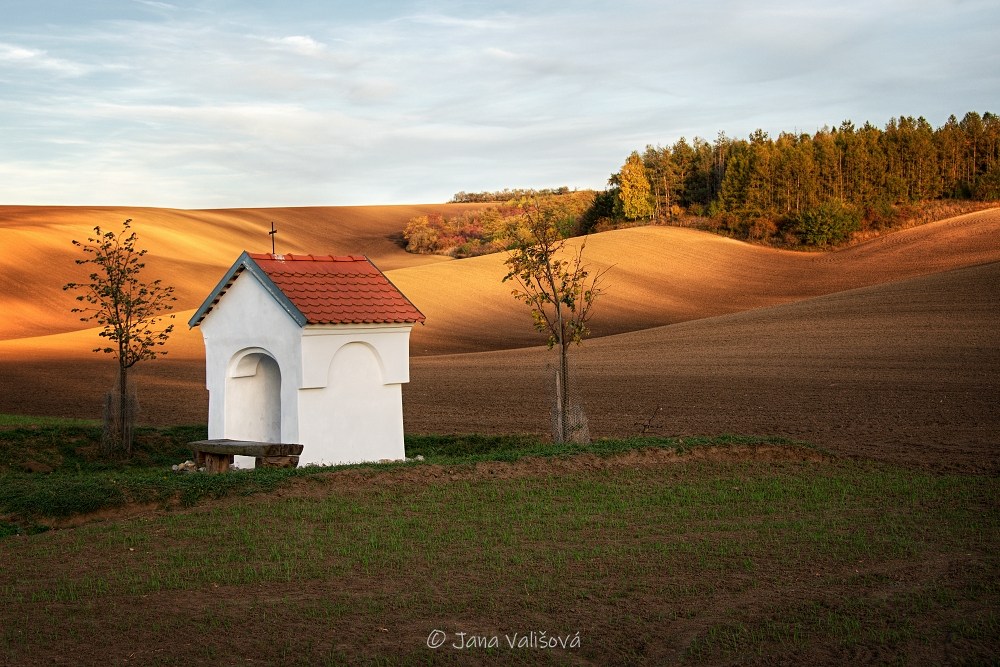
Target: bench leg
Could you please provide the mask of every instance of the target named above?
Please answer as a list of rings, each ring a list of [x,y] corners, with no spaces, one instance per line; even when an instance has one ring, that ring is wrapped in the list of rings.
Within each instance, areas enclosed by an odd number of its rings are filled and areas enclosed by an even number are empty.
[[[205,461],[205,466],[206,472],[214,474],[217,473],[227,472],[234,459],[233,455],[224,455],[209,453],[203,453]]]

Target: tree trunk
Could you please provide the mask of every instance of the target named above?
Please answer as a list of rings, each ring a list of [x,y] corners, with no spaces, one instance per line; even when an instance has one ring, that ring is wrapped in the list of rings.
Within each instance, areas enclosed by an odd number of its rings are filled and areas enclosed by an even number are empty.
[[[128,381],[128,368],[120,366],[115,387],[105,395],[102,443],[103,454],[108,457],[119,458],[131,458],[133,451],[133,438],[137,409],[137,401]]]
[[[127,367],[120,362],[118,383],[119,395],[118,407],[119,413],[119,443],[125,454],[126,458],[131,458],[132,452],[130,414],[127,389]]]
[[[568,346],[567,341],[563,340],[560,346],[560,370],[561,382],[559,383],[560,423],[560,442],[566,442],[570,439],[568,431],[570,422],[569,417],[570,412],[569,403],[569,395]]]
[[[552,435],[555,442],[559,443],[564,442],[565,411],[563,402],[562,385],[561,368],[557,367],[554,374],[554,391],[553,396],[554,404],[552,412],[553,421],[552,424]]]

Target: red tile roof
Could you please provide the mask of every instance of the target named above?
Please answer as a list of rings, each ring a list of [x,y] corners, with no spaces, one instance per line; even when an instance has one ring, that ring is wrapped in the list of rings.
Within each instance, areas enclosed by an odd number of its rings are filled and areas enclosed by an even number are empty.
[[[249,253],[251,257],[307,319],[310,324],[377,323],[411,323],[424,321],[424,317],[408,299],[364,256],[352,255],[348,256],[280,255]]]
[[[262,253],[244,253],[191,321],[192,327],[199,323],[244,269],[248,269],[264,282],[268,279],[289,303],[283,303],[286,309],[289,305],[301,313],[292,316],[301,324],[400,323],[424,322],[425,317],[386,277],[367,257],[358,255],[340,256],[324,256]],[[271,286],[264,286],[273,293]]]

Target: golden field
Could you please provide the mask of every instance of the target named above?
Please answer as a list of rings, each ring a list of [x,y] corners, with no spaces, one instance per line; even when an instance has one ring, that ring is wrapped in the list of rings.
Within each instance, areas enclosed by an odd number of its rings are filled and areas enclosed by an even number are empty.
[[[839,251],[805,253],[764,248],[689,229],[644,226],[592,235],[585,255],[595,268],[607,268],[607,293],[595,308],[594,338],[574,351],[576,373],[594,435],[630,435],[655,412],[651,425],[662,434],[775,434],[808,441],[841,453],[948,468],[995,470],[1000,416],[1000,209],[992,209],[892,233]],[[428,318],[411,337],[412,379],[403,391],[407,428],[410,432],[545,432],[547,421],[545,369],[556,354],[543,348],[524,307],[509,296],[501,254],[460,260],[405,253],[399,240],[407,219],[419,214],[456,211],[467,205],[203,210],[0,206],[0,237],[6,251],[0,258],[0,413],[96,417],[102,391],[112,383],[114,361],[90,351],[98,337],[69,312],[75,302],[61,285],[84,276],[70,239],[84,240],[94,225],[115,229],[124,218],[132,218],[142,246],[149,249],[146,275],[176,286],[177,327],[164,358],[138,366],[143,420],[152,423],[204,423],[207,405],[200,334],[187,328],[186,320],[242,250],[270,251],[269,222],[276,222],[278,252],[368,255]]]

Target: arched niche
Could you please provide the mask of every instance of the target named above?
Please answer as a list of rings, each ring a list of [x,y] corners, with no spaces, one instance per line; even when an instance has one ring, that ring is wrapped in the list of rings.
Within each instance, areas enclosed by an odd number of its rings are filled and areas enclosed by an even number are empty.
[[[226,379],[225,400],[225,437],[231,439],[267,442],[281,442],[281,391],[282,375],[279,365],[272,355],[265,350],[251,349],[236,353],[230,363]]]

